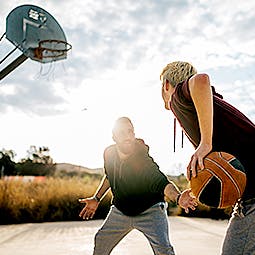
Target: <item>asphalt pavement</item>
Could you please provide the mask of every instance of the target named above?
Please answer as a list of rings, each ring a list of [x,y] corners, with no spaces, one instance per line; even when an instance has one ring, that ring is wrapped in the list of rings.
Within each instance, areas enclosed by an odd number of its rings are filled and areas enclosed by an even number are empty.
[[[3,255],[92,255],[93,251],[93,241],[95,233],[103,222],[102,220],[92,220],[90,221],[58,222],[46,223],[7,225],[0,225],[0,254]],[[169,217],[169,226],[170,238],[177,255],[215,255],[219,254],[228,222],[227,220],[216,220],[175,216],[177,217]],[[111,255],[153,255],[152,250],[146,238],[139,232],[135,230],[130,233],[116,246]]]

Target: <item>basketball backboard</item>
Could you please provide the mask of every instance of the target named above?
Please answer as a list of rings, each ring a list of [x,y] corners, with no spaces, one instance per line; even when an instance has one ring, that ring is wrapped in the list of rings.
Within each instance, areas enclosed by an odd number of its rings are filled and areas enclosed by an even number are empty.
[[[15,47],[22,51],[22,55],[16,59],[0,73],[0,80],[22,63],[28,58],[43,63],[47,63],[55,61],[62,60],[67,58],[67,51],[71,49],[71,45],[67,41],[64,31],[54,17],[42,8],[34,5],[21,5],[12,10],[8,15],[6,19],[6,29],[5,36]],[[11,51],[0,63],[0,64],[12,53]]]

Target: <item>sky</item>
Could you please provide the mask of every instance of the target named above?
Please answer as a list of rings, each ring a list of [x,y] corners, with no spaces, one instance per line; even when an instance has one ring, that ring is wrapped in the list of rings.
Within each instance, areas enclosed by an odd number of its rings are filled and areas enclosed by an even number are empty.
[[[136,136],[144,139],[150,147],[150,152],[162,171],[169,174],[185,173],[186,166],[194,150],[186,138],[184,140],[184,148],[181,148],[181,130],[177,126],[177,138],[176,153],[173,152],[173,116],[170,111],[165,110],[161,95],[161,83],[158,77],[166,64],[173,61],[187,61],[194,65],[199,72],[209,74],[211,83],[225,99],[240,110],[254,122],[255,118],[255,16],[255,1],[224,0],[201,1],[195,0],[110,0],[106,1],[86,0],[82,1],[74,0],[22,1],[10,0],[1,2],[0,15],[0,36],[6,32],[6,18],[13,9],[24,4],[37,5],[52,15],[63,29],[67,40],[72,46],[65,60],[44,64],[29,59],[0,81],[0,149],[12,150],[16,153],[15,162],[27,156],[27,151],[31,145],[38,147],[47,146],[55,163],[69,163],[94,168],[103,167],[103,150],[112,143],[111,131],[114,121],[121,116],[129,116],[135,127]],[[0,60],[15,46],[4,36],[0,43]],[[10,58],[0,65],[1,70],[22,52],[17,50]]]

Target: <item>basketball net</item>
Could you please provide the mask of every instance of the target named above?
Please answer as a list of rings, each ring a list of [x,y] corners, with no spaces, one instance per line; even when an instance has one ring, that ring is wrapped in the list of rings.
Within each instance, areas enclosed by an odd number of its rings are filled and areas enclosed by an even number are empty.
[[[38,73],[36,78],[45,78],[48,80],[54,80],[55,62],[56,61],[60,59],[66,58],[67,53],[72,47],[70,44],[65,41],[57,40],[44,40],[39,42],[39,46],[38,47],[34,49],[34,59],[41,63],[39,73]],[[43,66],[42,62],[43,63],[44,63],[46,62],[48,63],[47,68]],[[64,69],[64,65],[62,65]]]

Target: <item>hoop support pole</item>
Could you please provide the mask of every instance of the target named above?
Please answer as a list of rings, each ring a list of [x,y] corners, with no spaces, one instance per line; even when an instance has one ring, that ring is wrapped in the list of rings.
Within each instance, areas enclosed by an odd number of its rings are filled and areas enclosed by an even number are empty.
[[[12,62],[1,71],[0,72],[0,80],[1,80],[17,67],[21,64],[26,60],[29,58],[23,54],[22,54],[18,57]]]

